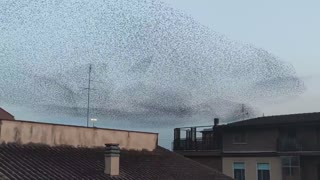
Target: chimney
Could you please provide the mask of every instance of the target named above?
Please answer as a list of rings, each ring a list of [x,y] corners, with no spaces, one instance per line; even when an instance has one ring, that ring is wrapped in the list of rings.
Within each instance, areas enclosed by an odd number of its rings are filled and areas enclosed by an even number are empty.
[[[219,118],[214,118],[214,126],[217,126],[219,123]]]
[[[105,174],[112,176],[117,176],[119,175],[120,155],[120,151],[119,144],[104,144],[106,145],[105,158],[105,171],[104,169]]]

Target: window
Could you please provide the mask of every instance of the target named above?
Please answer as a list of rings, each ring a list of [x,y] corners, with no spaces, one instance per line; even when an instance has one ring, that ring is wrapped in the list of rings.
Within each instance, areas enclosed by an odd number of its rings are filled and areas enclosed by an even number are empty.
[[[299,157],[295,156],[287,156],[285,157],[281,157],[282,163],[283,175],[284,177],[295,176],[300,176],[300,161]]]
[[[269,163],[259,163],[257,164],[258,172],[258,180],[270,180],[270,167]]]
[[[237,133],[239,134],[235,134],[233,138],[233,143],[236,144],[246,144],[247,140],[247,134],[245,133]]]
[[[296,138],[297,135],[295,134],[297,134],[296,129],[292,128],[290,129],[288,129],[288,137],[291,138]]]
[[[233,169],[234,167],[234,176],[235,180],[245,180],[245,164],[242,162],[234,162]]]

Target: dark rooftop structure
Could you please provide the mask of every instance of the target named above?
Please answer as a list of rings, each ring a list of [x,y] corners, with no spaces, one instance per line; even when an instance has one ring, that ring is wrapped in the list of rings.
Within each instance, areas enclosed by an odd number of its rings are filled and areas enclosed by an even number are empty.
[[[320,125],[320,112],[311,112],[313,113],[290,114],[286,115],[266,116],[233,122],[226,124],[218,125],[219,121],[218,119],[215,119],[215,124],[210,126],[203,126],[187,127],[175,128],[174,132],[175,136],[173,144],[173,149],[176,151],[209,151],[222,152],[222,133],[229,131],[241,131],[249,129],[257,129],[276,128],[296,126],[307,127]],[[182,131],[186,132],[183,135]],[[186,137],[181,137],[184,135]]]
[[[202,126],[175,128],[174,133],[173,150],[178,153],[198,162],[218,170],[229,176],[239,179],[256,180],[259,173],[259,166],[262,164],[266,165],[266,170],[263,175],[260,168],[260,173],[259,177],[265,180],[320,180],[320,112],[313,112],[311,113],[293,114],[261,117],[239,121],[221,125],[217,123],[210,126]],[[237,167],[238,163],[244,166]]]
[[[0,106],[0,119],[14,120],[14,116],[2,108]]]
[[[109,176],[104,173],[104,148],[77,148],[69,146],[61,146],[51,147],[47,145],[32,144],[22,145],[14,143],[4,144],[0,144],[0,179],[22,179],[26,180],[31,179],[117,179],[132,180],[161,179],[165,180],[176,179],[186,180],[191,179],[229,180],[230,178],[215,170],[202,165],[177,154],[159,147],[152,151],[134,151],[122,150],[120,161],[120,176]]]
[[[315,113],[310,113],[294,114],[282,115],[272,116],[260,117],[231,123],[222,126],[223,128],[242,127],[254,127],[263,126],[264,128],[270,126],[279,126],[289,124],[295,124],[293,125],[302,124],[306,124],[306,123],[310,124],[315,123],[319,123],[320,121],[320,112],[313,112]]]

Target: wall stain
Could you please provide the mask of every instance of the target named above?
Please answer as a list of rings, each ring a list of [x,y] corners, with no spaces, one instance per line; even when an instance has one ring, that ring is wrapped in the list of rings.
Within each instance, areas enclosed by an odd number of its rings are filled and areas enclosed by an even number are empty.
[[[21,143],[21,133],[19,128],[15,127],[14,130],[14,141],[17,143]]]
[[[1,141],[1,135],[2,125],[2,121],[0,121],[0,143]]]
[[[47,136],[47,131],[43,131],[41,137],[41,142],[46,142]]]
[[[56,145],[55,130],[55,126],[52,126],[51,130],[52,128],[52,136],[53,140],[51,141],[53,141],[53,145]]]
[[[32,139],[33,131],[33,126],[31,126],[30,131],[30,135],[29,139],[31,140]]]

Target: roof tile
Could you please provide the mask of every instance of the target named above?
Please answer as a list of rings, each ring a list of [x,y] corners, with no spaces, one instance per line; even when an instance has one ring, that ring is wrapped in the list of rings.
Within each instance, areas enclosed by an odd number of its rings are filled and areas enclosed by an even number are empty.
[[[77,148],[66,146],[51,147],[46,145],[32,144],[25,145],[15,144],[0,144],[0,179],[8,178],[9,179],[23,179],[27,180],[36,179],[115,179],[128,180],[163,179],[167,180],[174,179],[194,179],[227,180],[232,179],[217,171],[185,158],[177,154],[159,147],[154,152],[140,151],[132,151],[122,150],[120,160],[120,175],[116,177],[112,177],[104,174],[104,148]]]

